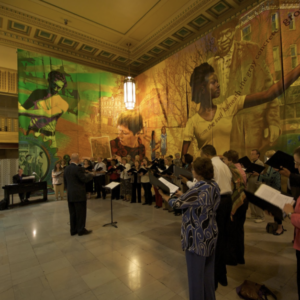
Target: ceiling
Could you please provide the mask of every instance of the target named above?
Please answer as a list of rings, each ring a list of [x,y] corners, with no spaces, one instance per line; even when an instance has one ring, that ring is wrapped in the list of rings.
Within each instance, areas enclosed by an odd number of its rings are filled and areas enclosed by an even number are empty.
[[[130,65],[132,75],[137,75],[170,56],[233,16],[239,14],[247,8],[262,1],[244,0],[107,0],[3,0],[0,3],[0,44],[12,47],[38,52],[87,65],[120,74],[127,74]],[[127,44],[131,43],[129,55]]]

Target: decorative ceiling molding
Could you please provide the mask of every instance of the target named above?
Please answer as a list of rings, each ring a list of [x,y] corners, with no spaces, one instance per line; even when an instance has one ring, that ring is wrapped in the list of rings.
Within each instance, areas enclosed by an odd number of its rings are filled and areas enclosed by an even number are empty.
[[[48,55],[95,67],[107,71],[124,75],[128,74],[128,65],[131,66],[132,75],[135,76],[154,66],[202,37],[232,18],[244,13],[260,3],[266,2],[262,0],[255,1],[251,0],[196,0],[184,6],[172,17],[157,26],[155,30],[138,43],[133,44],[130,54],[130,60],[128,60],[128,50],[125,46],[126,39],[120,34],[120,42],[112,43],[93,37],[91,32],[86,33],[78,30],[71,29],[67,26],[47,19],[43,19],[35,14],[13,7],[9,4],[0,4],[0,19],[2,27],[0,43],[32,51],[44,53]],[[155,3],[167,3],[172,6],[172,1],[164,0]],[[31,30],[22,32],[22,26]],[[16,0],[13,4],[17,4],[20,0]],[[130,33],[125,35],[130,39]],[[141,26],[145,26],[146,19]],[[213,11],[215,16],[208,12]],[[294,0],[284,0],[290,2]],[[13,30],[19,28],[20,30]]]
[[[93,43],[98,45],[115,51],[117,50],[126,53],[128,52],[128,50],[119,46],[113,45],[104,41],[94,38],[82,33],[72,30],[65,26],[58,25],[42,19],[33,16],[23,12],[18,11],[12,8],[6,7],[2,5],[0,7],[0,15],[4,16],[33,25],[39,28],[43,28],[44,29],[55,32],[61,35],[70,37],[81,41],[85,41],[88,43]]]
[[[0,31],[0,44],[12,47],[45,54],[51,56],[89,66],[96,68],[100,68],[103,70],[123,75],[128,75],[128,67],[115,64],[108,61],[101,60],[97,57],[86,55],[54,45],[47,44],[39,41],[38,42],[32,39],[14,34],[8,32]],[[132,76],[137,76],[137,72],[131,69]]]

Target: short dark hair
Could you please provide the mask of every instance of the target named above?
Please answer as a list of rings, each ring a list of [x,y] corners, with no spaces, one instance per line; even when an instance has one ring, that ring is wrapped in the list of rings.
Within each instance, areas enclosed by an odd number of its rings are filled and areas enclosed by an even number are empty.
[[[209,180],[213,179],[214,175],[214,171],[211,159],[205,158],[203,158],[197,157],[193,163],[193,169],[195,173],[207,180]]]
[[[256,154],[259,155],[260,158],[260,151],[257,149],[252,149],[251,152],[254,151],[256,151]]]
[[[141,114],[139,112],[135,111],[126,111],[122,113],[121,113],[117,121],[117,125],[122,125],[126,127],[131,131],[133,132],[133,135],[135,135],[143,129],[143,118]]]
[[[189,154],[184,154],[185,163],[190,164],[193,162],[193,156]]]
[[[172,159],[173,159],[173,156],[171,155],[168,156]]]
[[[59,80],[64,82],[64,87],[66,87],[67,83],[67,81],[65,75],[59,71],[55,70],[54,70],[48,73],[48,82],[52,81],[56,82],[55,81]]]
[[[297,155],[300,159],[300,146],[298,147],[294,150],[294,155]]]
[[[212,156],[216,156],[217,155],[216,148],[215,150],[214,146],[210,145],[206,145],[202,147],[201,151],[206,155]]]
[[[238,163],[239,157],[239,155],[237,151],[233,150],[228,150],[230,151],[226,151],[223,155],[225,157],[230,161],[231,161],[235,164]]]
[[[147,166],[149,166],[151,162],[149,160],[145,155],[145,158],[144,156],[142,160],[144,160],[144,158],[147,162]]]
[[[214,73],[214,68],[206,62],[198,66],[194,69],[190,79],[190,85],[192,89],[192,101],[196,103],[200,103],[201,101],[201,96],[197,91],[197,87],[207,80],[207,76],[212,73]]]

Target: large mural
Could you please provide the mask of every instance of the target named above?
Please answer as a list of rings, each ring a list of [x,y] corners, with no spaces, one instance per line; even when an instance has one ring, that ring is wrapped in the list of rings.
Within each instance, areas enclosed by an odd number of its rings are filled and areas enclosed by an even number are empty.
[[[248,155],[251,150],[257,148],[264,152],[270,149],[280,149],[290,153],[300,141],[300,83],[298,61],[300,53],[300,10],[299,3],[285,1],[279,7],[279,1],[265,1],[225,23],[152,68],[143,73],[136,78],[137,94],[137,103],[134,111],[126,111],[123,102],[123,80],[121,76],[35,53],[18,50],[19,76],[19,108],[20,134],[19,161],[25,173],[35,173],[44,180],[51,182],[50,174],[55,162],[75,152],[79,153],[81,157],[107,157],[127,155],[154,158],[157,151],[161,156],[190,153],[196,158],[205,144],[214,144],[219,155],[230,149],[236,149],[241,156]]]

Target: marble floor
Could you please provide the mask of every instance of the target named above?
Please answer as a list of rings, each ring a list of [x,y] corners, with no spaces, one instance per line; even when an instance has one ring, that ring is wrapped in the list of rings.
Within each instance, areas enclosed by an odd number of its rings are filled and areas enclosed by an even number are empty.
[[[88,201],[87,228],[93,230],[92,234],[85,236],[69,236],[68,210],[66,201],[54,201],[51,196],[49,203],[39,203],[0,212],[0,300],[50,300],[54,299],[91,300],[110,300],[114,299],[131,300],[177,300],[188,299],[187,275],[184,254],[181,250],[180,241],[180,231],[181,217],[177,217],[161,209],[118,201],[114,201],[114,218],[118,223],[118,228],[102,227],[103,224],[110,222],[110,200],[92,199]],[[230,300],[239,299],[234,289],[246,279],[267,285],[280,299],[297,300],[296,279],[296,265],[295,252],[292,246],[293,228],[287,219],[283,224],[287,230],[282,236],[274,236],[265,232],[266,222],[258,224],[248,220],[245,225],[246,237],[246,265],[228,268],[228,287],[218,287],[216,294],[217,300]],[[267,221],[272,219],[267,216]]]

